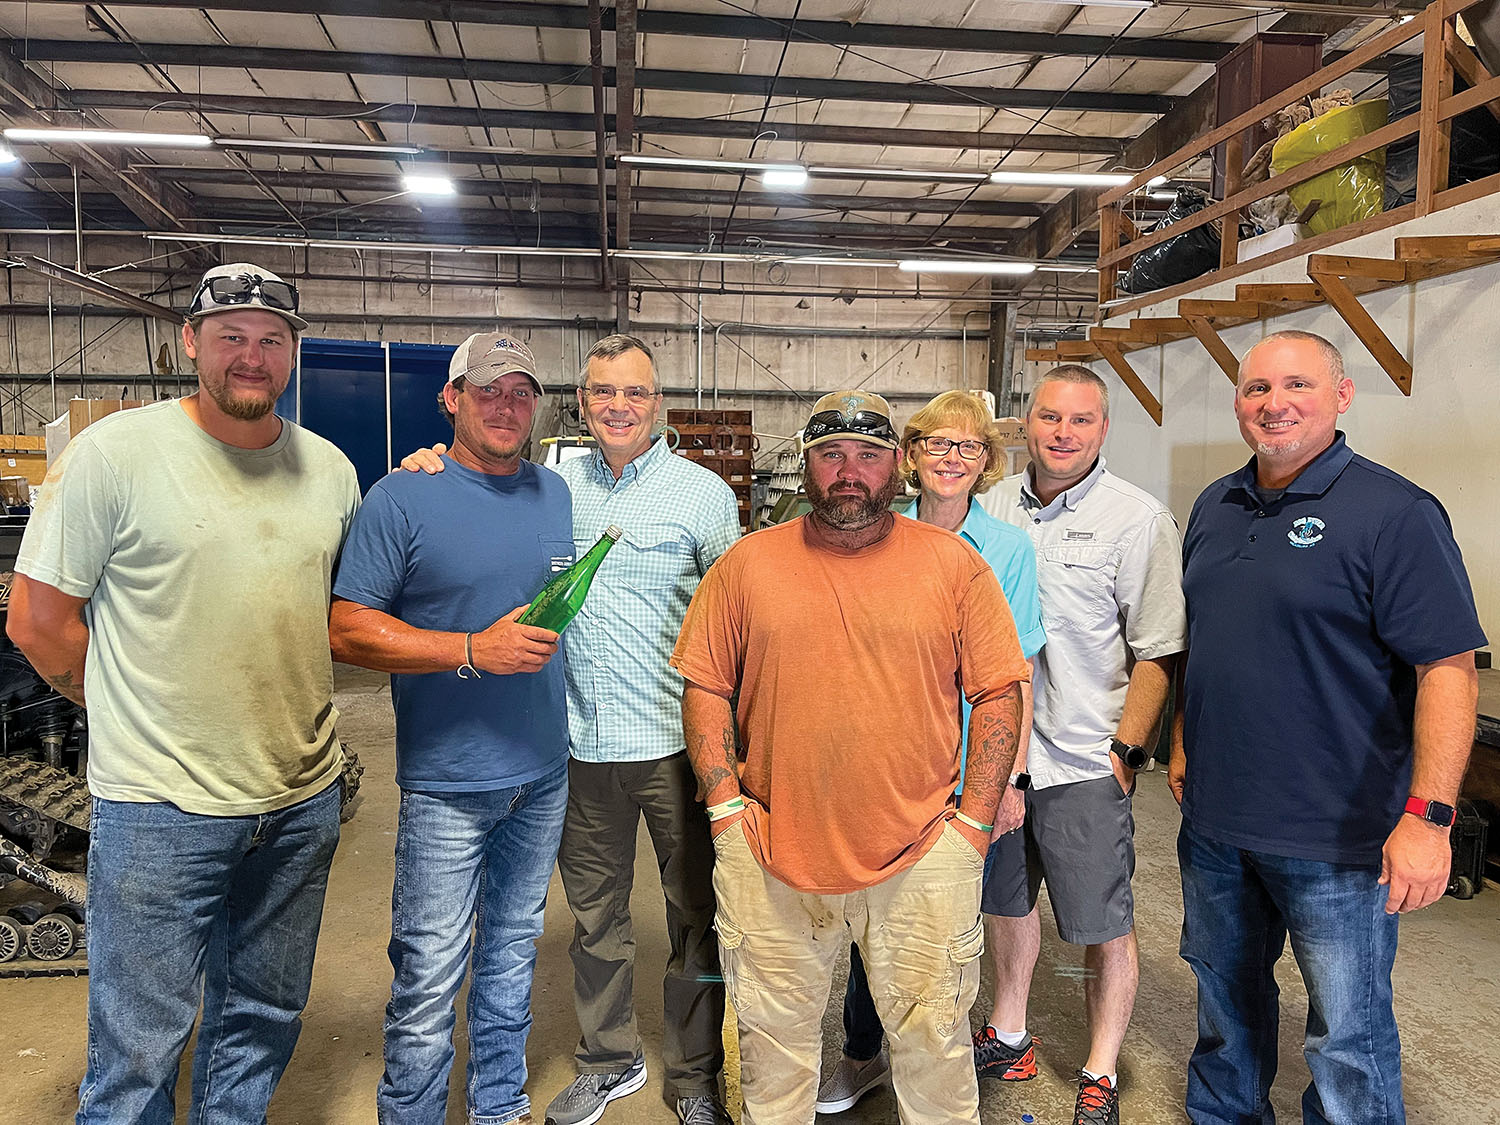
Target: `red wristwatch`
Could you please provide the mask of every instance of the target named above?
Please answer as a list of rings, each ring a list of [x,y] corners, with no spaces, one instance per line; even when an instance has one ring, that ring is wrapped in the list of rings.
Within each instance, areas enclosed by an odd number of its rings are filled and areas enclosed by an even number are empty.
[[[1403,811],[1441,827],[1451,827],[1456,819],[1456,811],[1454,806],[1436,801],[1431,801],[1416,797],[1408,797]]]

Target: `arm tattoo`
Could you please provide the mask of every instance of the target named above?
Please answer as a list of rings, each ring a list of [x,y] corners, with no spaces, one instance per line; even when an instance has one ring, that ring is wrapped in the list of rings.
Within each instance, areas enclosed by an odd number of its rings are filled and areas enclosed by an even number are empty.
[[[733,720],[727,701],[720,700],[722,715],[717,704],[703,700],[694,705],[684,706],[684,722],[688,756],[699,781],[700,798],[706,801],[719,787],[731,782],[737,793],[739,786]],[[715,732],[718,736],[719,747],[713,746]],[[713,714],[704,714],[709,709]]]
[[[84,691],[82,683],[76,681],[71,670],[65,670],[47,678],[48,683],[64,697],[81,706],[85,706]]]
[[[1000,696],[974,709],[971,714],[967,765],[965,771],[962,801],[966,814],[987,823],[992,822],[1017,752],[1020,734],[1021,703],[1019,685],[1013,682]]]

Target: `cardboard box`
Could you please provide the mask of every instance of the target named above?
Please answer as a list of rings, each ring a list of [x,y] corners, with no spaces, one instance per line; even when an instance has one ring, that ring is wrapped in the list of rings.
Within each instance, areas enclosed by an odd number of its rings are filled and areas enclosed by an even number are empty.
[[[41,436],[25,435],[0,435],[0,476],[22,476],[32,485],[40,485],[46,476],[48,463],[45,438]]]
[[[1024,421],[1018,419],[1010,418],[998,419],[996,423],[999,429],[1002,443],[1007,446],[1024,446],[1026,441]]]
[[[1243,262],[1290,245],[1309,237],[1310,233],[1309,228],[1302,224],[1287,224],[1265,233],[1240,241],[1237,247],[1237,261]]]
[[[25,476],[2,476],[0,480],[0,502],[7,508],[30,506],[30,491],[32,486]]]

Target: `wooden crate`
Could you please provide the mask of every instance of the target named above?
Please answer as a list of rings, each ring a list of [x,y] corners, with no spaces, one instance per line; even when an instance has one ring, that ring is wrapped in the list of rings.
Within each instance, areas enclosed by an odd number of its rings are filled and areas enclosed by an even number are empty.
[[[751,517],[750,504],[755,443],[752,411],[719,409],[675,409],[667,411],[667,422],[678,434],[678,454],[707,468],[729,484],[736,496],[742,530],[749,528]]]

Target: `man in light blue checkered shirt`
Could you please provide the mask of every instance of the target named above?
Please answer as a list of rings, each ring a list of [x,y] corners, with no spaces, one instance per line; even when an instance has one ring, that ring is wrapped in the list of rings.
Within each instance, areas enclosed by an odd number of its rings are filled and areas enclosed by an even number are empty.
[[[580,1076],[549,1105],[546,1119],[556,1125],[576,1125],[597,1120],[607,1102],[642,1087],[646,1071],[632,1003],[633,947],[629,906],[639,820],[644,815],[661,871],[671,949],[664,981],[664,1059],[679,1118],[690,1125],[721,1125],[730,1121],[719,1098],[724,996],[713,929],[712,844],[706,814],[684,746],[681,719],[682,678],[667,662],[701,575],[739,537],[738,499],[726,483],[707,469],[674,454],[655,432],[661,398],[649,346],[634,337],[619,335],[604,338],[588,352],[578,400],[598,449],[558,467],[573,494],[575,542],[586,550],[613,523],[625,533],[606,558],[582,611],[564,635],[571,757],[569,802],[558,863],[576,926],[571,952],[575,968],[575,1000],[582,1033],[576,1056]]]
[[[599,1120],[609,1102],[643,1088],[647,1075],[632,1002],[634,949],[629,907],[639,822],[643,814],[656,853],[665,897],[670,953],[664,980],[664,1062],[678,1117],[686,1125],[731,1125],[720,1096],[725,1001],[715,933],[711,832],[684,745],[681,715],[682,677],[667,663],[701,576],[739,536],[738,501],[732,489],[714,473],[673,453],[655,432],[661,397],[650,348],[638,338],[615,334],[596,343],[586,357],[577,399],[598,449],[558,466],[573,495],[573,536],[581,556],[614,523],[625,533],[601,565],[584,606],[563,637],[570,744],[569,797],[558,864],[574,921],[575,1001],[582,1034],[576,1053],[579,1076],[547,1106],[547,1125],[588,1125]],[[440,458],[418,453],[403,460],[403,468],[442,471]]]

